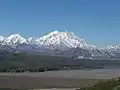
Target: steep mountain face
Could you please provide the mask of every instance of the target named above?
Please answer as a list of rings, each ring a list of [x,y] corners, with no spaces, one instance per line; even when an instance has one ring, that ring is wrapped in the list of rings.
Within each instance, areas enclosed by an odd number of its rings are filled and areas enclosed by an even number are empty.
[[[13,52],[13,48],[10,47],[6,45],[0,45],[0,61],[2,56],[6,56],[9,52]]]
[[[110,45],[106,48],[105,49],[105,50],[110,52],[113,53],[120,53],[120,45]]]
[[[18,52],[34,53],[38,53],[52,55],[60,55],[74,57],[82,56],[83,57],[109,57],[113,56],[117,53],[120,53],[120,45],[114,46],[108,46],[107,48],[103,49],[98,49],[93,45],[88,44],[84,39],[77,37],[74,33],[70,32],[63,32],[53,31],[55,32],[48,33],[48,34],[44,36],[39,38],[35,38],[31,37],[27,39],[22,37],[18,34],[14,34],[7,37],[0,36],[0,45],[4,46],[5,48],[7,45],[7,50],[9,46],[10,50],[7,51]]]
[[[4,43],[3,42],[5,39],[5,37],[1,36],[0,37],[0,43]]]
[[[39,47],[38,49],[37,47],[33,45],[27,44],[23,43],[25,44],[21,44],[17,45],[13,52],[17,53],[21,52],[32,53],[37,53],[41,51]]]
[[[18,34],[15,34],[11,35],[3,39],[4,41],[0,44],[4,45],[13,46],[17,46],[19,44],[23,44],[24,43],[28,44],[28,43],[25,38],[22,37]]]
[[[120,59],[120,45],[109,45],[108,47],[103,49],[105,51],[111,54],[112,54],[113,57],[119,57]]]
[[[49,33],[49,34],[39,38],[40,39],[36,39],[36,43],[37,41],[39,45],[43,46],[47,46],[52,49],[57,49],[55,48],[60,49],[64,49],[68,47],[69,48],[75,48],[80,47],[78,48],[88,49],[93,47],[89,47],[91,46],[83,39],[81,39],[75,36],[74,33],[65,32],[61,32],[55,31],[51,33]]]

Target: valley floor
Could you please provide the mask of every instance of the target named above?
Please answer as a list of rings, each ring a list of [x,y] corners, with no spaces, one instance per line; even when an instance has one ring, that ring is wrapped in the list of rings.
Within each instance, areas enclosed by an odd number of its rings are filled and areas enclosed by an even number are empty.
[[[120,75],[120,69],[92,69],[94,70],[90,69],[85,69],[87,70],[75,70],[59,71],[44,72],[38,73],[0,73],[0,88],[20,88],[18,89],[27,88],[76,88],[85,87],[89,85],[93,85],[100,81],[107,80],[113,78],[119,77]]]

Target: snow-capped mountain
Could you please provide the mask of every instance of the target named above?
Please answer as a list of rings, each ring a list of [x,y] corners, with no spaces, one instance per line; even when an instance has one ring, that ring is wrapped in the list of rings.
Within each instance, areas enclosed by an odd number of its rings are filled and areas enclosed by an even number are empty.
[[[1,44],[4,45],[13,46],[17,46],[19,44],[23,44],[24,43],[28,44],[27,40],[19,35],[20,34],[14,34],[7,37],[4,37],[3,41],[4,40]]]
[[[15,52],[32,52],[30,53],[34,52],[48,54],[62,55],[73,56],[92,57],[110,57],[117,52],[120,52],[120,45],[114,46],[108,46],[107,48],[101,49],[96,48],[94,45],[89,44],[82,38],[77,37],[74,33],[65,31],[65,32],[54,31],[52,32],[47,34],[47,35],[37,38],[29,37],[31,38],[24,38],[18,34],[14,34],[6,37],[2,36],[0,36],[0,43],[2,46],[6,46],[12,48],[11,50],[13,50]]]
[[[119,44],[117,45],[110,45],[105,48],[103,48],[103,50],[111,54],[112,54],[112,56],[116,57],[120,57],[120,45]]]
[[[5,39],[5,37],[1,36],[0,37],[0,43],[4,43],[3,42]]]
[[[36,43],[43,46],[49,46],[51,48],[57,48],[62,49],[62,47],[77,48],[77,47],[81,48],[86,49],[92,48],[93,47],[89,45],[85,40],[81,38],[81,39],[74,35],[76,34],[69,32],[61,32],[55,31],[51,33],[49,33],[49,34],[44,36],[37,39],[36,38]]]
[[[120,53],[120,45],[110,45],[106,48],[105,49],[110,52],[115,52]]]
[[[56,31],[52,32],[44,36],[39,38],[35,38],[31,37],[27,39],[25,38],[24,38],[18,34],[14,34],[7,37],[0,36],[0,44],[5,45],[11,46],[15,46],[21,44],[27,44],[34,45],[32,44],[36,45],[41,46],[46,46],[47,48],[47,45],[50,49],[50,47],[53,48],[59,48],[61,49],[62,47],[75,48],[80,47],[78,48],[89,49],[95,49],[95,46],[94,45],[90,45],[83,39],[76,36],[75,35],[74,33],[70,32],[61,32]]]

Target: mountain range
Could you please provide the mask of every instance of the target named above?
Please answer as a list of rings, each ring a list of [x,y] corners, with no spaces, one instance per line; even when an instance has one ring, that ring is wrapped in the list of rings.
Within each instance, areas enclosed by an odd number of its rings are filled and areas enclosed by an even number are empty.
[[[69,57],[86,58],[119,58],[120,52],[120,45],[109,45],[108,47],[104,48],[98,48],[94,45],[89,44],[89,43],[82,38],[76,36],[74,33],[65,31],[65,32],[54,31],[52,32],[47,34],[47,35],[37,38],[32,37],[26,38],[23,37],[18,34],[13,34],[9,36],[0,36],[0,51],[4,51],[16,53],[22,52],[27,53],[38,53],[48,55],[52,55],[65,56]]]

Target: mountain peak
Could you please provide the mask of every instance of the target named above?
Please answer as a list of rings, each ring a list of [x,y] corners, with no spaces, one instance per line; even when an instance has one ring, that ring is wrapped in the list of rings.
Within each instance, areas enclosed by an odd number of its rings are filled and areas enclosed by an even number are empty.
[[[66,32],[68,31],[62,32],[54,31],[44,36],[39,38],[39,39],[36,40],[42,43],[41,44],[41,45],[53,47],[58,47],[56,48],[60,47],[58,48],[67,47],[74,48],[78,47],[81,48],[85,48],[89,47],[89,46],[85,40],[83,39],[81,39],[78,37],[72,32]]]
[[[93,45],[90,45],[82,38],[77,37],[73,32],[64,31],[66,32],[64,32],[54,31],[52,32],[51,32],[44,36],[39,38],[35,38],[31,37],[27,39],[24,38],[18,34],[13,34],[7,37],[2,37],[1,35],[0,39],[0,43],[2,43],[4,45],[16,46],[16,45],[25,43],[26,44],[37,45],[42,46],[40,45],[54,48],[63,48],[61,47],[75,48],[77,47],[87,49],[92,48],[90,49],[95,48],[91,46]]]
[[[5,39],[5,37],[4,36],[0,36],[0,43],[2,43]]]
[[[51,35],[59,33],[59,31],[55,30],[57,31],[50,32],[49,34]]]
[[[76,54],[72,51],[75,51],[79,56],[83,55],[84,56],[89,55],[87,56],[92,55],[92,57],[101,56],[105,56],[114,55],[112,54],[113,52],[117,53],[115,52],[120,52],[120,45],[115,45],[111,46],[113,45],[107,47],[107,49],[99,49],[97,48],[93,45],[88,44],[83,38],[78,37],[72,32],[65,31],[65,32],[54,31],[49,33],[48,34],[43,36],[43,37],[38,38],[30,37],[26,39],[27,38],[24,38],[18,34],[13,34],[7,37],[1,36],[0,37],[0,44],[4,45],[9,46],[19,51],[20,50],[27,51],[25,50],[30,51],[27,49],[31,49],[31,51],[36,50],[34,51],[39,51],[44,53],[44,52],[56,54],[56,49],[57,51],[58,49],[57,54],[62,52],[62,55],[64,51],[64,54],[71,54],[69,53],[74,54],[72,53]]]
[[[22,37],[18,34],[13,34],[9,36],[4,40],[4,44],[10,45],[14,45],[18,44],[27,43],[26,39]]]
[[[65,32],[60,32],[56,30],[47,34],[48,35],[50,36],[51,35],[61,34],[60,33],[68,35],[76,35],[72,32],[64,31]]]
[[[13,36],[22,37],[18,34],[16,33],[9,36]]]

